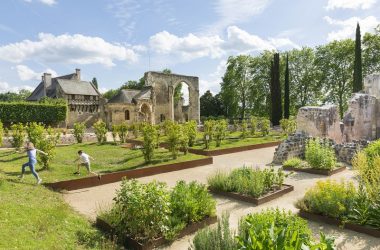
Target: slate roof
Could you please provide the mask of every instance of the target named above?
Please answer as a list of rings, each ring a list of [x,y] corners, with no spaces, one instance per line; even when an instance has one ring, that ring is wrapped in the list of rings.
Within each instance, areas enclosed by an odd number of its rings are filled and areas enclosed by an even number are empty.
[[[96,90],[91,83],[84,81],[77,81],[61,79],[58,78],[57,81],[64,93],[68,94],[85,95],[89,95],[96,96],[100,94],[96,91]]]
[[[131,104],[136,102],[136,100],[150,99],[151,93],[151,89],[149,88],[145,88],[141,90],[129,89],[122,89],[121,91],[108,101],[108,103],[131,103]]]

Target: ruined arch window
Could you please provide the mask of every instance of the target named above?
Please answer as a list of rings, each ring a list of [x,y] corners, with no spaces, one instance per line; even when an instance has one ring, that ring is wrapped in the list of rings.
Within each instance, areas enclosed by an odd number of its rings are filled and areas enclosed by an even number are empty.
[[[125,112],[125,120],[130,120],[130,112],[131,111],[127,110]]]
[[[160,122],[164,122],[165,120],[165,115],[164,114],[160,114]]]

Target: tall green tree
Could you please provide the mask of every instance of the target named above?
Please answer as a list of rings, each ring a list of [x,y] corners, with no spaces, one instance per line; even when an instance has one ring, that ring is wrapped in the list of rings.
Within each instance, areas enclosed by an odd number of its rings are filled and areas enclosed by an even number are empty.
[[[21,101],[25,101],[27,97],[28,97],[31,95],[31,91],[24,89],[22,89],[18,92],[12,92],[0,93],[0,101],[3,102],[12,102]]]
[[[363,75],[365,76],[378,72],[380,72],[380,25],[378,25],[376,29],[375,28],[374,33],[365,33],[363,37]]]
[[[289,119],[290,113],[290,102],[289,85],[289,66],[288,53],[286,56],[286,66],[285,71],[284,88],[284,117],[285,119]]]
[[[97,90],[98,88],[98,83],[96,77],[94,77],[91,82],[95,87]]]
[[[325,45],[319,46],[316,49],[316,64],[319,72],[318,77],[321,82],[322,93],[326,93],[321,98],[322,103],[333,103],[338,104],[340,116],[342,119],[344,111],[347,109],[347,102],[350,97],[352,92],[353,78],[352,79],[353,71],[354,54],[355,42],[349,38],[345,40],[331,42]]]
[[[272,68],[271,75],[271,119],[273,125],[275,126],[279,125],[279,123],[282,118],[282,100],[281,95],[280,74],[280,58],[279,53],[274,53],[273,58]]]
[[[353,93],[359,92],[363,89],[362,70],[362,56],[361,41],[361,37],[360,26],[358,22],[357,24],[356,30],[355,49],[354,69],[353,80]]]
[[[249,93],[251,89],[252,83],[250,65],[252,57],[247,55],[241,55],[234,57],[232,56],[228,58],[227,65],[227,69],[223,78],[223,82],[221,84],[221,93],[224,103],[229,103],[227,112],[229,117],[234,117],[239,116],[243,119],[246,115],[247,111],[247,105]]]
[[[208,117],[211,116],[224,116],[223,104],[218,94],[214,96],[213,95],[210,91],[211,90],[207,90],[200,98],[200,116]]]

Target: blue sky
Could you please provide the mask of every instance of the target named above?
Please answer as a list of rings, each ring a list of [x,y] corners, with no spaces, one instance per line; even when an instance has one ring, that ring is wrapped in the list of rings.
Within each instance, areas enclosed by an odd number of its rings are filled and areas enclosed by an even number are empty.
[[[74,72],[75,68],[81,68],[83,79],[88,80],[96,77],[102,91],[112,88],[116,88],[128,80],[137,80],[148,70],[161,70],[168,67],[175,73],[199,76],[201,93],[208,89],[215,93],[219,91],[219,83],[225,69],[225,63],[229,55],[246,54],[256,54],[265,49],[275,49],[281,51],[293,48],[323,44],[335,39],[353,38],[356,22],[360,21],[362,32],[371,31],[380,21],[380,0],[218,0],[212,1],[190,0],[177,1],[171,0],[9,0],[2,0],[0,4],[1,13],[0,20],[0,92],[16,91],[22,88],[33,88],[39,83],[42,72],[50,72],[54,75],[62,75]]]

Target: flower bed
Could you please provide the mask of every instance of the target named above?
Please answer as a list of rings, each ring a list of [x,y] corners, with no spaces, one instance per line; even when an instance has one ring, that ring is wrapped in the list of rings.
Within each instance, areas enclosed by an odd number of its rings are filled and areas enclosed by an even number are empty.
[[[283,166],[283,169],[289,171],[303,172],[313,174],[323,175],[330,176],[337,173],[344,171],[347,168],[344,166],[338,166],[335,168],[331,170],[325,169],[306,168],[299,168],[288,166]]]
[[[294,186],[283,184],[284,180],[287,175],[280,169],[276,171],[272,168],[263,170],[245,167],[233,170],[229,173],[225,173],[219,172],[208,178],[209,190],[213,193],[252,203],[259,205],[279,197],[294,190]]]
[[[135,180],[124,180],[119,191],[114,199],[115,203],[111,210],[102,213],[97,220],[97,225],[104,230],[109,232],[117,237],[127,248],[140,249],[151,249],[160,245],[165,244],[175,239],[194,232],[198,229],[216,222],[216,202],[207,191],[206,186],[195,182],[187,183],[180,180],[172,190],[168,190],[165,184],[154,181],[146,184],[140,184]]]

